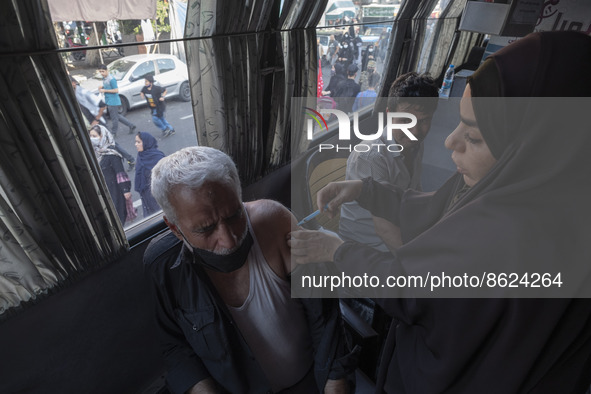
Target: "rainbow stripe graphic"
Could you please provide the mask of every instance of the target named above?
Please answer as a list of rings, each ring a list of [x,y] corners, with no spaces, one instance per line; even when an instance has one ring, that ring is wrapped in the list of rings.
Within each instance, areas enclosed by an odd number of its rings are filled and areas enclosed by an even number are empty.
[[[328,128],[327,123],[323,116],[320,113],[313,109],[308,107],[304,107],[307,111],[306,110],[306,114],[310,116],[314,119],[321,129],[322,129],[322,124],[323,122],[326,131],[328,131]]]

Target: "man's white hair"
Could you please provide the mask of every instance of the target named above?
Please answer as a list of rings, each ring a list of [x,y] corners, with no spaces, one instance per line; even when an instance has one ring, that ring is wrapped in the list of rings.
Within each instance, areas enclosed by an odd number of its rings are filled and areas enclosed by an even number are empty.
[[[216,182],[227,185],[233,188],[241,201],[242,196],[239,177],[235,164],[229,156],[217,149],[201,146],[184,148],[160,160],[152,170],[151,183],[151,190],[152,194],[162,209],[164,214],[171,223],[177,224],[177,215],[170,203],[170,193],[175,186],[180,185],[188,187],[193,190],[198,189],[206,182]]]

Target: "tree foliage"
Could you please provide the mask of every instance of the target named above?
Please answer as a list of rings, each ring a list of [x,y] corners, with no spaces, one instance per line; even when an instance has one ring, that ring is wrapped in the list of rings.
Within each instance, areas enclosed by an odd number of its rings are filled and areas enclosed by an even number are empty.
[[[154,19],[152,22],[154,30],[158,32],[158,36],[162,32],[170,32],[171,28],[168,16],[169,16],[169,2],[166,0],[158,0],[157,5],[156,17],[157,27]]]
[[[171,27],[169,23],[169,4],[168,0],[157,0],[156,18],[151,21],[154,32],[156,32],[156,38],[157,40],[161,32],[171,32]],[[142,34],[141,25],[141,20],[137,19],[132,20],[123,20],[119,21],[122,34]]]

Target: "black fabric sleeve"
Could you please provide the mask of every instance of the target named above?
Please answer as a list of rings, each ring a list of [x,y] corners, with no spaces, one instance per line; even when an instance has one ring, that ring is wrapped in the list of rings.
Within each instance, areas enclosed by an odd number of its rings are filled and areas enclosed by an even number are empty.
[[[357,365],[357,354],[359,349],[349,350],[345,340],[345,334],[340,312],[338,298],[302,298],[301,302],[304,307],[312,339],[312,344],[314,351],[314,372],[319,391],[324,393],[324,388],[328,379],[337,380],[345,378],[354,371]]]
[[[342,244],[336,251],[334,257],[334,261],[337,268],[344,274],[352,277],[357,276],[363,277],[364,275],[375,276],[379,277],[381,283],[386,283],[388,276],[399,276],[407,274],[400,262],[397,255],[387,252],[381,252],[369,246],[350,241]],[[363,293],[359,296],[373,298],[384,298],[401,297],[403,288],[373,287],[364,288]]]
[[[172,393],[179,394],[184,393],[196,384],[211,376],[202,361],[195,353],[186,340],[183,332],[177,323],[174,312],[175,304],[171,297],[170,280],[166,279],[165,272],[171,272],[170,267],[175,261],[181,249],[182,244],[171,232],[161,237],[157,238],[150,243],[144,255],[145,278],[150,285],[155,312],[155,319],[162,352],[167,370],[167,384]]]
[[[156,302],[156,317],[162,351],[167,371],[166,382],[173,393],[180,394],[184,393],[196,384],[211,376],[202,361],[195,353],[185,339],[183,332],[176,323],[169,299],[164,293],[162,288],[157,284],[154,291]]]
[[[399,226],[400,226],[400,205],[402,198],[403,190],[397,187],[391,188],[386,187],[369,177],[363,179],[363,187],[360,196],[356,199],[360,206],[370,211],[372,215],[383,218]]]
[[[156,104],[157,114],[159,117],[163,117],[166,107],[166,105],[164,101],[159,101],[162,96],[162,95],[166,90],[166,89],[159,86],[153,85],[152,91],[154,92],[154,99]]]

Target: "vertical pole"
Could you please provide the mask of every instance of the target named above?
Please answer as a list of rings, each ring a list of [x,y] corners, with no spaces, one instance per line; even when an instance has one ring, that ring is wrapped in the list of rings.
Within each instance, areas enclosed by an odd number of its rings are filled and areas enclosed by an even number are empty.
[[[93,26],[95,34],[96,39],[99,46],[101,44],[100,41],[100,37],[98,37],[98,35],[95,22],[93,22]],[[104,62],[101,49],[99,49],[99,55],[101,63],[102,64],[104,64]]]
[[[155,33],[155,38],[157,41],[158,37],[158,16],[157,14],[155,20],[154,18],[156,30]],[[157,52],[155,51],[157,50],[159,54],[160,52],[159,44],[157,43],[156,42],[153,53]]]

